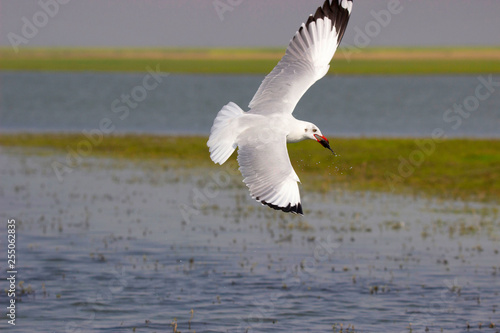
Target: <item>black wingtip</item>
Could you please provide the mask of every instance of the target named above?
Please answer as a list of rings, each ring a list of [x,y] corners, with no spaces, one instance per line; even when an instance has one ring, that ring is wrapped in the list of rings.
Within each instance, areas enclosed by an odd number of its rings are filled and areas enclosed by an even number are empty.
[[[302,206],[300,202],[293,206],[292,206],[290,202],[286,207],[282,207],[269,203],[268,203],[265,201],[259,201],[264,205],[266,205],[273,209],[285,212],[289,212],[294,214],[303,215],[303,211]]]
[[[339,45],[343,37],[349,20],[350,14],[350,8],[352,8],[353,0],[325,0],[323,6],[318,8],[314,15],[310,15],[305,25],[307,28],[312,22],[316,22],[319,18],[320,19],[327,17],[332,21],[333,25],[337,30],[339,35],[338,40]],[[301,27],[298,32],[301,32],[303,28]],[[342,6],[343,2],[347,7]]]

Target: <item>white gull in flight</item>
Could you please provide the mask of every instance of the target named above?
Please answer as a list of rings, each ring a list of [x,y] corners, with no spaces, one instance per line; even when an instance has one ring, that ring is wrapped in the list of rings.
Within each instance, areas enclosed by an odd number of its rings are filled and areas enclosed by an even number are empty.
[[[323,6],[303,24],[292,39],[283,57],[274,69],[264,80],[249,105],[250,111],[244,112],[237,104],[230,102],[220,110],[213,124],[208,142],[210,156],[214,163],[223,164],[238,147],[238,161],[242,175],[252,197],[261,203],[277,210],[299,214],[303,214],[298,184],[299,179],[293,168],[288,155],[287,144],[308,139],[316,140],[324,147],[331,150],[329,143],[317,126],[309,122],[298,120],[292,116],[294,108],[306,91],[318,80],[325,76],[330,68],[329,64],[344,34],[352,8],[352,0],[326,0]]]

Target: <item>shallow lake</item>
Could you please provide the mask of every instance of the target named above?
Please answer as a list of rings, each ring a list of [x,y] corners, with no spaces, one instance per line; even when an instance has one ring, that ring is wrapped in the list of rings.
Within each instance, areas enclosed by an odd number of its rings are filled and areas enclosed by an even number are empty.
[[[239,174],[224,167],[205,169],[176,169],[163,162],[128,162],[121,160],[87,158],[59,183],[50,163],[65,158],[43,149],[0,149],[0,209],[2,254],[6,248],[6,220],[16,219],[17,280],[18,286],[16,326],[8,327],[11,332],[161,332],[177,330],[183,332],[337,332],[393,332],[447,332],[468,331],[496,332],[500,324],[500,219],[497,204],[446,201],[367,192],[332,191],[320,194],[302,190],[305,217],[278,213],[251,200]],[[103,118],[110,118],[117,132],[207,135],[217,111],[230,100],[246,107],[264,76],[184,75],[164,75],[156,85],[143,73],[58,73],[0,72],[0,131],[78,131],[96,129]],[[476,92],[486,93],[478,76],[364,77],[326,77],[312,88],[299,104],[295,117],[316,122],[326,134],[342,136],[427,136],[439,127],[449,136],[500,137],[500,92],[479,100]],[[466,117],[449,110],[474,101],[474,97],[480,102]],[[7,293],[1,292],[0,307],[8,303]],[[8,326],[6,316],[0,322],[0,330]],[[0,266],[4,271],[7,261],[3,259]]]
[[[276,212],[253,201],[241,181],[241,177],[223,168],[206,170],[171,169],[167,164],[90,158],[60,183],[52,171],[51,163],[64,156],[45,155],[43,149],[30,154],[23,150],[0,150],[0,220],[15,218],[17,222],[17,280],[23,282],[17,304],[17,323],[9,332],[171,332],[175,321],[180,332],[341,332],[419,332],[458,332],[467,331],[496,332],[500,324],[500,223],[498,205],[420,199],[389,194],[359,193],[336,191],[320,194],[302,191],[305,217],[298,217]],[[5,248],[6,225],[3,221],[0,245]],[[4,306],[7,301],[6,293],[1,293],[0,303]],[[0,327],[7,327],[5,316]],[[0,265],[4,269],[5,257]]]
[[[229,101],[235,102],[245,109],[263,79],[264,75],[164,75],[155,79],[146,73],[106,73],[0,72],[0,131],[78,131],[98,128],[101,119],[110,118],[117,132],[150,132],[172,134],[208,134],[216,114]],[[314,122],[327,134],[335,136],[428,136],[437,128],[443,129],[447,136],[500,137],[500,88],[496,86],[483,87],[483,82],[491,79],[487,74],[481,77],[475,76],[397,76],[391,77],[329,76],[316,83],[306,94],[299,104],[294,114],[297,118]],[[491,81],[498,85],[500,76],[492,76]]]

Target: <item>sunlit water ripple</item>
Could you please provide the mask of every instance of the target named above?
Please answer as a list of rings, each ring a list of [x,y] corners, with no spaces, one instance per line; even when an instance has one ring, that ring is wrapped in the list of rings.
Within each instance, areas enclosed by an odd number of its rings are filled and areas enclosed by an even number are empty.
[[[0,219],[17,219],[18,279],[23,281],[24,294],[18,295],[17,326],[8,328],[13,332],[159,332],[172,331],[172,321],[177,320],[179,332],[338,332],[353,324],[355,332],[410,332],[423,332],[427,326],[431,332],[465,332],[467,323],[476,331],[481,323],[484,332],[496,332],[487,325],[500,325],[499,305],[500,277],[500,225],[497,207],[493,205],[418,199],[389,194],[332,192],[321,195],[303,191],[303,203],[307,213],[303,218],[279,213],[253,202],[237,175],[228,183],[212,189],[210,173],[203,170],[178,170],[147,162],[138,163],[89,158],[59,183],[49,163],[64,156],[27,155],[24,151],[3,149],[0,156]],[[195,193],[212,193],[199,202]],[[6,295],[2,293],[0,304],[6,304]]]

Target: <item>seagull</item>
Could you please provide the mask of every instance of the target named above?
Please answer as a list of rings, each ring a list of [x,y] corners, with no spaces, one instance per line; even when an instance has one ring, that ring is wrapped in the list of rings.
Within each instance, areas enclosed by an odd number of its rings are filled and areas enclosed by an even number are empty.
[[[294,118],[292,114],[297,104],[306,91],[317,81],[326,75],[330,67],[330,63],[343,37],[351,13],[353,0],[326,0],[320,8],[303,23],[290,42],[284,55],[274,69],[266,76],[249,105],[249,111],[243,111],[237,104],[230,102],[219,111],[214,121],[207,144],[212,162],[222,165],[238,147],[238,157],[239,169],[253,199],[276,210],[303,215],[303,211],[298,186],[299,178],[293,168],[288,155],[287,144],[309,139],[315,140],[334,154],[327,139],[315,124]]]

